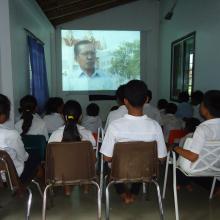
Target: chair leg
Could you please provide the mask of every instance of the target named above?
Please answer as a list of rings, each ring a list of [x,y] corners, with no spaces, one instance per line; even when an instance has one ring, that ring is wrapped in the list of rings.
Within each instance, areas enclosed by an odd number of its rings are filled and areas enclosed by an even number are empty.
[[[159,184],[154,180],[151,181],[155,184],[157,191],[158,202],[160,211],[160,219],[163,220],[164,218],[163,208],[162,201],[161,197]]]
[[[163,189],[162,198],[165,199],[166,188],[167,182],[168,170],[169,166],[170,154],[170,150],[167,155],[166,165],[165,172],[164,181],[163,185]]]
[[[175,210],[175,214],[176,220],[179,220],[179,216],[178,201],[177,194],[176,179],[176,156],[175,152],[172,152],[173,158],[173,186],[174,198]]]
[[[113,181],[109,183],[106,188],[106,210],[105,208],[106,214],[105,212],[106,216],[106,220],[109,220],[109,213],[110,215],[109,211],[109,207],[110,209],[109,204],[109,190],[110,186],[115,182]]]
[[[99,186],[98,183],[94,182],[96,181],[91,181],[91,183],[97,187],[97,196],[98,210],[98,220],[101,220],[101,191]]]
[[[30,211],[32,203],[32,192],[30,188],[28,187],[27,186],[28,196],[27,207],[26,216],[26,220],[29,220],[30,215]]]
[[[212,199],[214,190],[215,189],[216,179],[218,178],[215,177],[214,176],[213,181],[210,194],[209,199]]]
[[[32,184],[33,182],[36,186],[42,198],[43,198],[43,193],[39,183],[37,181],[33,180],[32,179]]]
[[[103,180],[104,176],[103,178],[104,167],[103,154],[101,154],[101,162],[100,177],[100,187],[101,199],[102,201],[103,191]]]
[[[146,183],[144,183],[142,184],[143,190],[143,194],[146,194]]]
[[[52,185],[51,183],[49,186],[48,184],[45,188],[43,196],[43,200],[42,215],[42,220],[45,220],[46,218],[46,211],[47,197],[47,191]]]

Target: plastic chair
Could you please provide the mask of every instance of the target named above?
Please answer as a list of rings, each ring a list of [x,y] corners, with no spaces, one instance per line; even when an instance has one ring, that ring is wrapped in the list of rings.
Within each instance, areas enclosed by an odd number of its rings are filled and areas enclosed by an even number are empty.
[[[20,180],[13,162],[11,158],[7,152],[3,150],[0,150],[0,176],[4,175],[6,177],[6,181],[10,187],[10,188],[13,193],[18,192],[22,193],[24,188],[24,186],[27,191],[28,193],[27,207],[26,210],[26,219],[28,220],[30,216],[30,211],[32,203],[32,193],[31,189],[27,186],[25,186],[22,184]],[[43,196],[39,183],[34,180],[31,181],[37,186],[41,196],[43,197]],[[1,177],[0,179],[2,181],[3,181]]]
[[[168,142],[168,146],[174,145],[177,141],[178,140],[183,137],[187,134],[187,132],[183,130],[171,130],[169,135]],[[167,157],[165,171],[164,181],[163,188],[162,196],[163,200],[165,198],[166,186],[168,174],[168,168],[170,164],[173,164],[172,159],[170,156],[170,152],[168,152]]]
[[[46,139],[44,135],[24,135],[22,138],[22,140],[24,144],[24,146],[27,152],[34,151],[35,151],[40,154],[41,161],[45,161],[45,152],[47,144],[47,143]]]
[[[217,177],[220,177],[220,141],[210,141],[205,144],[205,145],[199,155],[199,157],[197,161],[193,163],[186,159],[180,156],[178,160],[176,162],[176,156],[175,152],[172,152],[173,158],[173,189],[174,193],[175,211],[176,220],[179,220],[179,216],[178,201],[177,197],[176,180],[176,169],[180,170],[184,175],[191,177],[214,177],[210,192],[209,199],[212,199],[213,194],[216,180]],[[190,149],[189,146],[191,145],[192,139],[193,138],[187,138],[187,139],[184,145],[184,149]],[[170,153],[169,156],[170,158]]]
[[[93,155],[93,148],[90,142],[86,141],[79,142],[69,142],[49,143],[46,149],[46,171],[45,169],[46,178],[45,176],[46,187],[44,191],[43,205],[42,214],[42,219],[45,220],[46,218],[46,212],[47,190],[51,187],[67,185],[71,185],[92,184],[96,186],[98,191],[97,195],[98,199],[97,198],[98,206],[98,219],[101,219],[101,207],[100,188],[96,181],[95,169]]]
[[[124,142],[116,143],[114,149],[113,155],[112,162],[111,172],[109,176],[109,182],[106,188],[106,219],[109,220],[109,189],[112,184],[119,183],[127,183],[136,182],[145,183],[149,183],[153,182],[157,189],[157,193],[160,212],[160,219],[164,219],[162,203],[161,198],[159,185],[156,181],[158,174],[159,166],[157,155],[157,146],[155,141],[153,142]]]

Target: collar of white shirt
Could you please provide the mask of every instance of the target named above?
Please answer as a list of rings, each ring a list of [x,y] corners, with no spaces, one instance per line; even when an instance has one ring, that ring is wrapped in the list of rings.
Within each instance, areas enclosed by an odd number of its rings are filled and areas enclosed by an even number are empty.
[[[220,126],[220,118],[213,118],[215,119],[210,119],[203,122],[200,124],[219,124]]]
[[[129,114],[125,114],[125,116],[124,117],[131,120],[143,120],[149,118],[145,115],[139,116],[134,116]]]
[[[79,78],[83,78],[87,77],[88,78],[92,78],[101,77],[101,76],[100,72],[96,70],[91,76],[87,76],[89,75],[87,74],[86,73],[81,71],[80,73],[80,71],[76,73],[76,76]]]

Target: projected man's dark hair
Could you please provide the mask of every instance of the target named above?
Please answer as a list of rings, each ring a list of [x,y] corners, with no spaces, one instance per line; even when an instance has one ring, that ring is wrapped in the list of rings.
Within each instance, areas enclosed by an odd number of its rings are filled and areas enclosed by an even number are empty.
[[[79,47],[82,45],[93,44],[91,41],[87,40],[83,40],[79,41],[75,44],[74,49],[74,54],[75,58],[78,56],[80,51],[79,52]]]

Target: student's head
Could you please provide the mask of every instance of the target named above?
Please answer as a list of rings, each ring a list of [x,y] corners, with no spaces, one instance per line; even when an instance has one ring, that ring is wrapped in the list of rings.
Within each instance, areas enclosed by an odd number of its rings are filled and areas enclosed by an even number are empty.
[[[188,102],[189,100],[189,96],[188,92],[184,91],[184,92],[179,93],[178,100],[180,103],[184,102]]]
[[[187,133],[191,133],[195,131],[196,128],[200,123],[199,119],[195,118],[191,117],[193,118],[187,118],[185,122],[185,130]]]
[[[128,107],[128,105],[129,105],[135,108],[142,108],[144,104],[147,100],[147,90],[148,90],[147,86],[143,81],[139,80],[132,80],[128,82],[125,87],[125,96],[124,101],[126,106]]]
[[[92,103],[88,105],[86,109],[86,112],[88,116],[98,116],[99,114],[99,107],[96,103]]]
[[[191,94],[191,101],[192,105],[197,105],[201,104],[201,103],[203,99],[203,94],[204,96],[203,92],[202,92],[198,90],[194,92]]]
[[[168,103],[166,99],[160,99],[158,102],[157,107],[159,110],[164,109],[166,109]]]
[[[152,99],[152,91],[148,89],[147,92],[147,97],[148,99],[147,101],[149,104]]]
[[[175,114],[177,110],[177,105],[174,103],[168,103],[165,110],[166,114]]]
[[[82,110],[81,106],[77,101],[73,100],[68,100],[64,105],[63,110],[63,114],[65,121],[65,126],[64,130],[63,137],[62,141],[66,142],[75,141],[79,141],[81,140],[80,135],[77,128],[77,124],[82,114]]]
[[[64,103],[62,98],[58,97],[53,97],[49,98],[46,104],[45,108],[46,110],[46,114],[48,115],[54,113],[62,113],[63,109],[63,107]]]
[[[203,100],[200,106],[200,110],[201,114],[205,119],[220,118],[220,90],[209,90],[211,91],[207,91],[204,95]]]
[[[96,50],[94,45],[91,41],[87,40],[84,40],[77,42],[74,47],[74,53],[76,62],[78,62],[82,70],[86,72],[87,73],[93,71],[94,71],[96,59]]]
[[[127,85],[120,85],[116,91],[116,95],[115,93],[117,101],[119,105],[123,105],[124,103],[124,99],[125,95],[124,97],[125,87]]]
[[[22,128],[22,132],[21,135],[25,135],[29,130],[32,124],[33,116],[33,115],[36,111],[37,105],[37,101],[35,97],[31,95],[25,95],[20,101],[20,105],[19,112],[21,113],[21,117],[23,120]]]
[[[4,95],[0,94],[0,124],[2,124],[8,120],[10,115],[10,102],[8,98]]]

